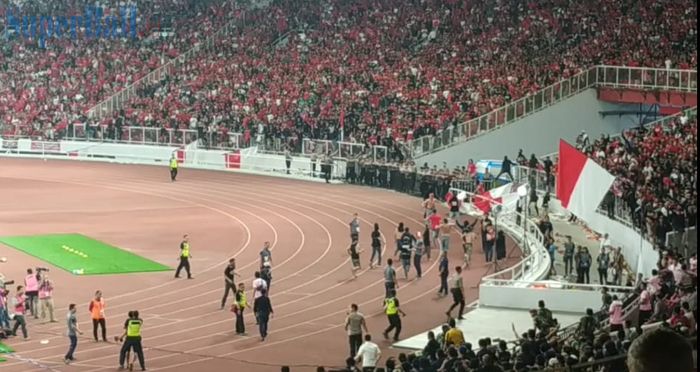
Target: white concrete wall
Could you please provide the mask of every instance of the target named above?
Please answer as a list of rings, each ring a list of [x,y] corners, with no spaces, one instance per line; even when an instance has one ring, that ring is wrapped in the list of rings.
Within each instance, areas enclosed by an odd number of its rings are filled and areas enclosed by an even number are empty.
[[[616,134],[626,129],[637,125],[630,116],[610,116],[603,118],[599,112],[614,110],[634,110],[639,109],[638,105],[611,104],[597,100],[596,89],[590,89],[556,105],[524,118],[519,121],[506,125],[495,131],[438,152],[419,158],[416,162],[441,165],[445,161],[450,168],[467,165],[467,159],[502,159],[505,154],[513,158],[517,155],[518,149],[522,148],[527,156],[533,153],[539,156],[557,152],[560,138],[573,141],[582,130],[586,131],[592,139],[599,137],[603,133]]]

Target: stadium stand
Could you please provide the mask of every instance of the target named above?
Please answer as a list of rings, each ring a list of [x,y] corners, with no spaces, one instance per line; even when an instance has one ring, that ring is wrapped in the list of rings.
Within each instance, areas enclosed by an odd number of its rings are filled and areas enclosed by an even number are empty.
[[[688,0],[515,1],[397,0],[376,1],[310,0],[273,1],[262,9],[250,3],[214,0],[129,1],[139,8],[139,40],[64,39],[48,41],[46,48],[39,48],[35,40],[12,37],[0,47],[0,127],[2,136],[55,140],[66,137],[74,125],[108,128],[87,135],[119,141],[124,127],[140,126],[164,130],[181,128],[209,134],[207,146],[233,146],[229,133],[241,133],[240,145],[281,143],[301,153],[302,139],[339,140],[397,148],[390,157],[407,182],[390,185],[380,177],[356,175],[362,183],[406,190],[448,189],[453,179],[474,178],[472,169],[421,169],[438,184],[424,188],[415,177],[416,164],[403,163],[396,143],[419,138],[483,114],[597,64],[697,69],[697,4]],[[589,370],[624,371],[626,355],[644,328],[668,328],[686,337],[695,337],[697,313],[697,259],[672,252],[660,257],[658,271],[638,286],[637,295],[652,310],[647,321],[628,319],[621,325],[600,326],[609,315],[615,317],[616,300],[597,314],[585,317],[575,328],[545,332],[553,319],[539,311],[530,330],[518,336],[516,347],[484,339],[481,345],[444,345],[444,335],[436,335],[437,347],[386,362],[386,369],[394,372],[463,371]],[[697,226],[697,117],[682,116],[667,125],[627,131],[618,138],[603,137],[592,142],[580,137],[579,147],[618,177],[604,209],[612,216],[618,199],[647,238],[662,246],[667,233]],[[28,14],[70,14],[92,2],[83,0],[61,1],[11,1],[11,5]],[[97,115],[89,110],[129,86],[135,87],[122,107]],[[202,43],[209,45],[188,55],[186,63],[175,64],[156,79],[140,80]],[[390,166],[360,159],[360,169]],[[215,33],[233,19],[235,26],[233,33]],[[110,12],[116,11],[117,1],[103,1]],[[530,167],[543,168],[537,160]],[[158,22],[168,20],[167,28]]]

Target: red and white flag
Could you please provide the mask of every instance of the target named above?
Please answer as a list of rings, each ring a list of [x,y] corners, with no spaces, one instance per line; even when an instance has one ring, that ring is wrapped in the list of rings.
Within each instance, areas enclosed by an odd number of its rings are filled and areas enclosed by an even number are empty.
[[[559,173],[557,179],[557,196],[564,207],[578,217],[584,220],[591,217],[606,194],[610,189],[615,179],[613,175],[565,141],[560,139],[559,154]]]
[[[495,205],[504,205],[506,208],[517,203],[518,196],[517,191],[518,185],[514,183],[510,183],[499,187],[474,196],[474,199],[472,203],[475,208],[487,215]]]

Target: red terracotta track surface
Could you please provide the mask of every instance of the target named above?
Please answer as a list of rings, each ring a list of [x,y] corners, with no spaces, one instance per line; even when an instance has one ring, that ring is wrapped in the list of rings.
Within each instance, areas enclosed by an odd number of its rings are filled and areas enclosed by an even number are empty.
[[[368,318],[369,329],[388,356],[397,354],[380,336],[387,322],[380,310],[384,292],[382,269],[365,270],[353,281],[346,252],[349,242],[348,222],[355,211],[361,218],[361,248],[367,249],[372,224],[379,223],[387,240],[393,240],[393,232],[398,222],[405,222],[414,232],[422,226],[422,212],[418,198],[383,190],[345,185],[332,185],[250,175],[181,169],[178,182],[170,183],[166,168],[61,161],[13,160],[0,158],[0,236],[58,233],[80,233],[174,267],[179,253],[179,243],[184,232],[190,234],[194,280],[173,280],[173,272],[129,275],[78,277],[52,267],[50,274],[55,284],[56,315],[59,323],[45,324],[29,319],[30,341],[14,338],[8,342],[24,360],[11,359],[0,367],[5,372],[42,370],[32,362],[64,371],[112,371],[118,366],[118,344],[93,342],[87,305],[96,289],[105,292],[108,336],[119,335],[128,310],[139,310],[145,322],[143,331],[147,368],[152,371],[279,371],[279,365],[291,365],[293,371],[313,371],[317,365],[341,366],[348,353],[346,337],[342,327],[349,304],[357,303]],[[235,256],[243,282],[249,287],[259,260],[259,252],[265,240],[272,242],[274,263],[271,299],[275,310],[268,340],[260,343],[251,312],[246,313],[248,337],[234,336],[234,314],[219,309],[223,288],[223,270],[228,259]],[[439,285],[435,260],[424,264],[424,279],[416,280],[413,271],[408,282],[402,280],[398,296],[406,313],[403,338],[422,332],[443,322],[450,299],[435,296]],[[79,325],[86,334],[80,338],[75,363],[67,367],[61,362],[68,346],[64,323],[68,303],[77,303]],[[0,246],[0,253],[9,259],[0,269],[10,279],[21,279],[26,268],[47,264],[8,247]],[[480,248],[475,249],[473,269],[465,272],[466,287],[475,287],[486,271]],[[456,233],[449,259],[454,264],[462,261]],[[476,289],[469,289],[468,302],[477,299]],[[368,252],[362,253],[362,263],[367,266]],[[394,253],[392,243],[386,249],[387,257]]]

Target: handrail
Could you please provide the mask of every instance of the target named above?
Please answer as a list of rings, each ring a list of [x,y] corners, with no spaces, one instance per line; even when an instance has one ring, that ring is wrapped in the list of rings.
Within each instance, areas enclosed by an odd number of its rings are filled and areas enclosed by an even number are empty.
[[[482,284],[491,284],[496,280],[504,280],[501,278],[506,277],[513,281],[527,282],[531,282],[542,279],[547,276],[551,268],[551,261],[547,250],[544,244],[544,239],[538,227],[531,221],[524,216],[513,211],[506,211],[494,218],[497,225],[508,232],[512,239],[519,242],[524,256],[520,262],[510,267],[495,273],[482,277]],[[468,191],[458,189],[451,187],[450,190],[454,196],[463,193],[473,199],[481,199],[486,200],[486,198]],[[518,225],[518,222],[525,222],[527,229]],[[533,279],[523,280],[523,278],[535,278]]]
[[[591,88],[601,86],[608,86],[616,88],[664,90],[668,91],[697,92],[697,70],[687,70],[652,68],[613,66],[602,65],[590,68],[571,77],[560,81],[478,117],[452,127],[446,128],[440,131],[434,136],[426,136],[413,140],[411,144],[414,159],[492,132],[502,126],[524,118]]]

